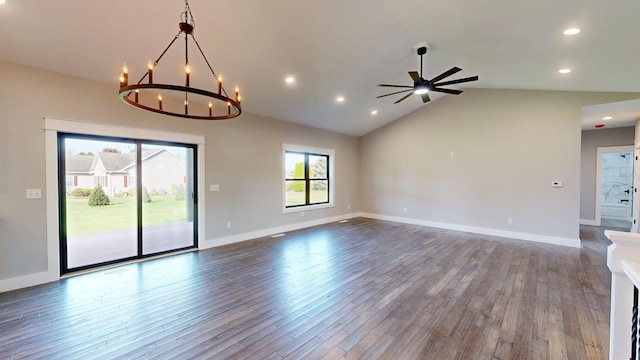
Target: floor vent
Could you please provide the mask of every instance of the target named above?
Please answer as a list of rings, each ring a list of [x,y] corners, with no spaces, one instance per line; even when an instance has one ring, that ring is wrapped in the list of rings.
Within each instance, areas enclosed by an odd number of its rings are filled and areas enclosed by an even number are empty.
[[[277,238],[285,236],[287,234],[281,233],[277,234],[271,235],[271,238]]]
[[[345,219],[344,220],[340,220],[339,223],[346,223],[350,221],[346,219]]]

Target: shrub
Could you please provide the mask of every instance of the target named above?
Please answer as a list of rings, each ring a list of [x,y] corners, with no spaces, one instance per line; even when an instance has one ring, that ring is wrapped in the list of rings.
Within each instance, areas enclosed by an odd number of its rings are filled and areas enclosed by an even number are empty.
[[[175,195],[175,200],[178,201],[184,201],[186,198],[186,189],[184,185],[185,184],[182,184],[178,186],[172,185],[172,191]]]
[[[142,200],[144,203],[148,203],[152,201],[151,200],[149,193],[146,188],[147,187],[142,187]],[[127,192],[128,196],[134,197],[134,199],[137,195],[137,190],[134,186],[134,188],[130,188]]]
[[[101,187],[96,187],[92,192],[89,198],[88,202],[89,206],[103,206],[108,205],[110,204],[110,200]]]
[[[71,195],[75,197],[86,197],[90,196],[93,191],[93,189],[77,188],[73,190],[72,189]]]
[[[305,178],[304,167],[304,163],[300,162],[299,162],[295,164],[294,171],[294,178],[299,179],[303,179]],[[293,184],[293,191],[296,192],[302,192],[306,190],[305,182],[303,181],[295,181]]]
[[[143,203],[147,203],[151,202],[151,198],[148,191],[146,187],[142,187],[142,201]]]

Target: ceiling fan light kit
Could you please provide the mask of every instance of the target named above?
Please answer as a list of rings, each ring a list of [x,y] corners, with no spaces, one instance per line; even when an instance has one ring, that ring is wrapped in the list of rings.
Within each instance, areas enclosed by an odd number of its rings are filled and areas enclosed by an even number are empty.
[[[207,120],[221,120],[235,118],[241,114],[241,99],[237,85],[233,97],[228,95],[222,84],[222,76],[214,72],[208,60],[204,54],[193,33],[195,23],[187,0],[185,0],[185,8],[181,15],[178,33],[155,61],[149,60],[147,71],[136,84],[130,85],[128,81],[129,74],[126,63],[123,67],[120,79],[119,98],[125,103],[144,110],[171,116],[194,119]],[[184,51],[185,55],[184,66],[184,85],[154,83],[154,73],[161,59],[176,41],[184,33]],[[205,90],[191,86],[191,68],[188,50],[190,36],[212,74],[211,83],[217,86],[217,90]],[[169,109],[168,103],[163,105],[163,93],[184,97],[183,108],[180,104],[179,109]],[[189,104],[190,99],[205,99],[204,104]],[[151,92],[153,96],[142,96],[141,92]],[[217,102],[222,106],[213,106]]]
[[[425,103],[431,100],[428,94],[429,91],[439,92],[449,94],[458,95],[462,93],[462,90],[442,88],[444,86],[457,84],[474,81],[478,81],[478,76],[474,76],[470,77],[447,81],[440,81],[462,70],[462,68],[454,67],[429,80],[424,78],[423,69],[423,57],[427,52],[427,46],[424,44],[418,44],[422,46],[417,47],[417,53],[420,57],[420,73],[411,70],[409,74],[414,83],[413,86],[401,85],[377,84],[382,87],[405,88],[405,90],[389,93],[375,97],[380,98],[392,95],[408,92],[410,92],[393,103],[398,103],[404,100],[413,94],[421,95],[423,102]]]

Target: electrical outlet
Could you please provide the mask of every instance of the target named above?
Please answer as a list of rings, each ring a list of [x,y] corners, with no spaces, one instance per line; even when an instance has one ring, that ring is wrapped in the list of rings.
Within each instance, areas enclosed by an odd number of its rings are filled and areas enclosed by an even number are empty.
[[[40,199],[42,196],[41,189],[26,189],[26,199]]]
[[[226,224],[226,226],[228,229],[231,228],[232,225],[230,221],[229,220]]]
[[[511,218],[507,218],[507,223],[509,224],[513,224],[513,219]]]
[[[347,209],[350,209],[351,208],[349,203],[347,206]]]
[[[408,212],[406,211],[408,211],[406,207],[404,209],[403,207],[403,212],[406,213]]]
[[[303,216],[304,216],[304,212],[301,212],[300,215]]]

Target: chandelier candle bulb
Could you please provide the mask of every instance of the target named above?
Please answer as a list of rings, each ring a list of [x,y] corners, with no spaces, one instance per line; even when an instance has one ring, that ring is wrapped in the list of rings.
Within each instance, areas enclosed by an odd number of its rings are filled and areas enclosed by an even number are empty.
[[[213,105],[211,101],[210,101],[208,105],[209,113],[210,118],[212,115],[212,109]]]
[[[150,58],[149,60],[148,63],[148,76],[149,84],[153,84],[153,71],[154,65]]]
[[[222,86],[222,78],[221,74],[219,75],[218,76],[218,94],[221,94]]]
[[[124,66],[123,64],[122,73],[122,80],[123,86],[127,86],[128,84],[128,69],[125,62]]]
[[[187,64],[185,68],[186,78],[186,87],[189,87],[190,85],[190,66]]]
[[[160,94],[159,93],[158,98],[159,110],[163,110],[162,101],[162,95]]]
[[[231,103],[229,102],[227,102],[228,109],[228,113],[230,116],[231,112]]]
[[[137,104],[139,101],[139,90],[135,90],[134,95],[135,99],[134,100]]]
[[[189,114],[188,113],[188,101],[186,100],[184,101],[185,115]]]
[[[235,91],[235,98],[237,102],[239,98],[239,89],[237,85],[236,84]]]

